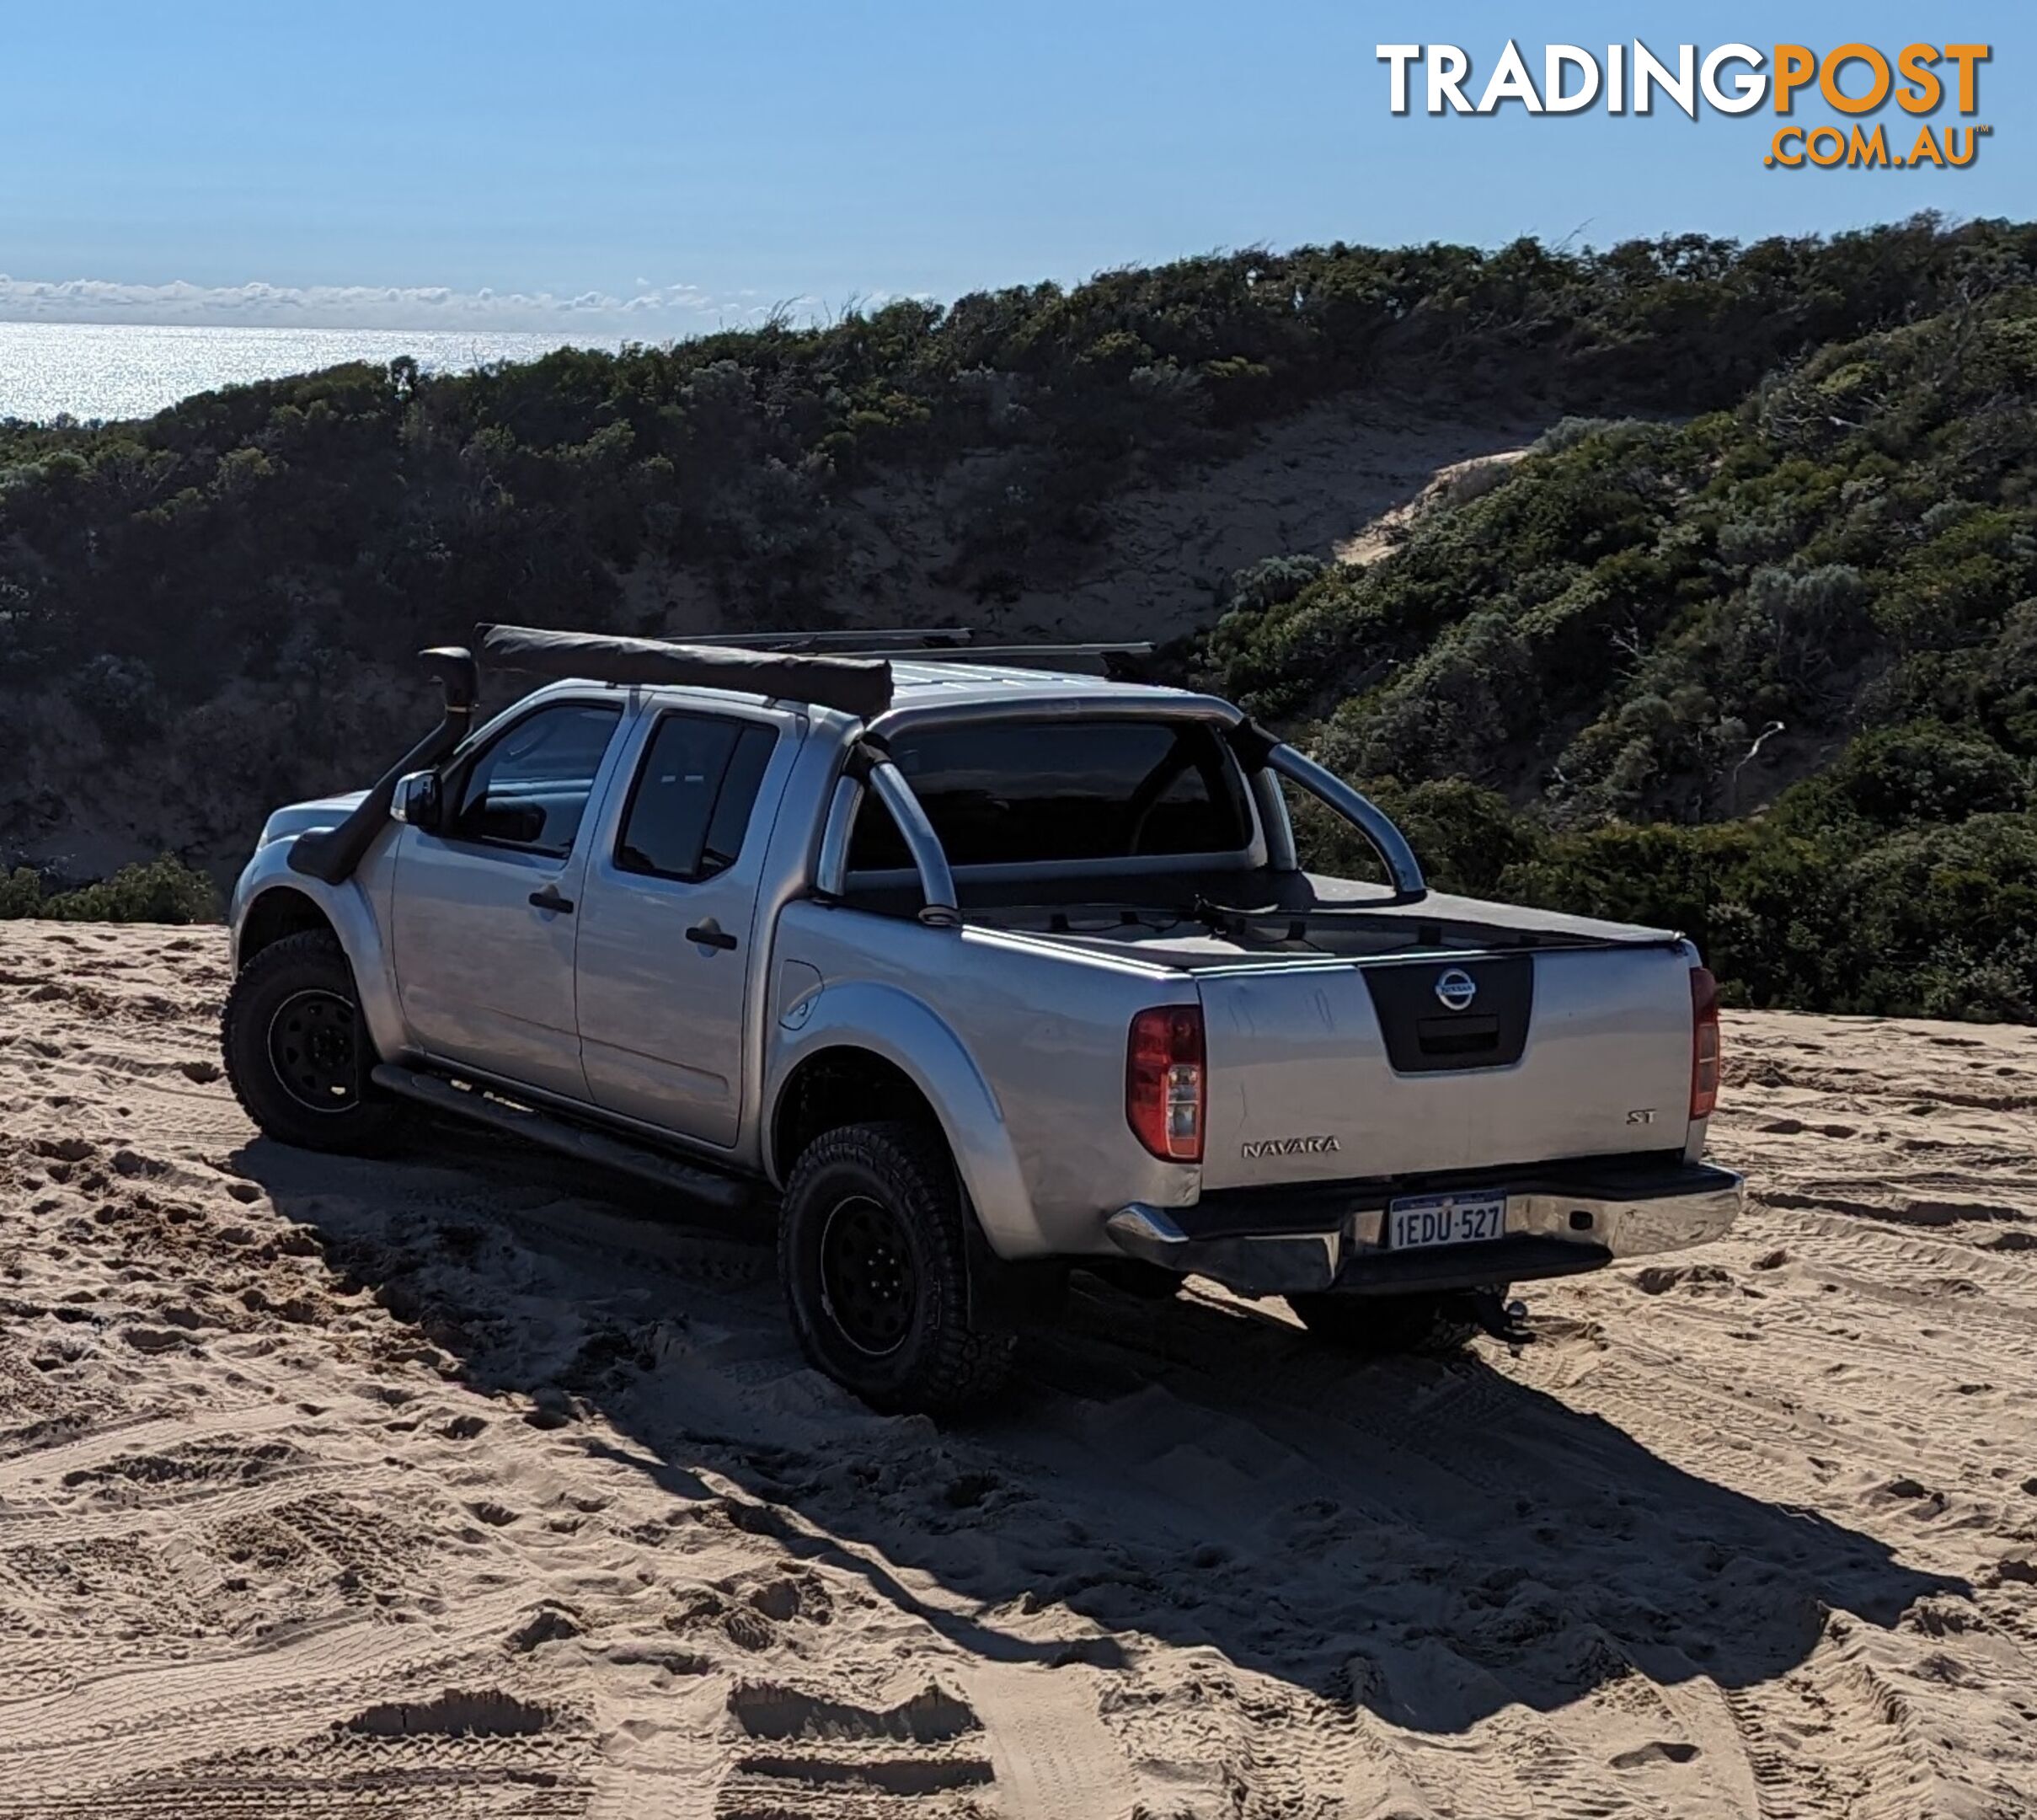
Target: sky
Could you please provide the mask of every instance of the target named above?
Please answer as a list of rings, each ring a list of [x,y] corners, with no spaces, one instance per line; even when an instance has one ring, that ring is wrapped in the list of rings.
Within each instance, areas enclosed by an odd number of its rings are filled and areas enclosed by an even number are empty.
[[[2037,213],[2037,6],[1995,0],[1934,4],[1463,3],[1463,0],[1031,0],[1021,8],[964,0],[431,0],[241,3],[0,0],[0,319],[282,322],[332,327],[626,329],[649,340],[748,319],[780,302],[815,314],[896,294],[937,297],[1234,247],[1327,242],[1503,244],[1524,234],[1578,245],[1687,230],[1741,238],[1837,230],[1934,208],[1955,217]],[[1489,117],[1426,116],[1391,113],[1381,42],[1454,43],[1471,55],[1474,99],[1510,36],[1539,76],[1543,45],[1645,42],[1673,63],[1677,43],[1901,46],[1917,40],[1990,43],[1975,120],[1994,127],[1968,169],[1851,170],[1765,168],[1773,114],[1529,116],[1517,102]],[[1917,124],[1890,106],[1877,116],[1906,145]],[[1834,117],[1815,94],[1794,116],[1807,127]]]

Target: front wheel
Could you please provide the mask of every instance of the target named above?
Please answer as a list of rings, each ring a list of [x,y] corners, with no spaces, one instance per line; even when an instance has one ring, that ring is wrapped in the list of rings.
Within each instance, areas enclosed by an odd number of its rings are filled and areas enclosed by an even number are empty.
[[[1462,1352],[1481,1330],[1467,1294],[1416,1294],[1377,1297],[1331,1293],[1289,1295],[1288,1304],[1309,1332],[1350,1351],[1373,1357],[1404,1354],[1440,1357]]]
[[[364,1094],[363,1084],[373,1056],[359,1010],[351,969],[335,938],[315,929],[285,937],[261,950],[243,966],[229,990],[222,1020],[222,1053],[228,1080],[244,1111],[265,1135],[295,1148],[372,1155],[388,1148],[399,1119],[398,1108]]]
[[[796,1336],[807,1359],[872,1406],[883,1411],[952,1410],[988,1396],[1008,1375],[1015,1341],[1010,1331],[970,1321],[964,1221],[968,1218],[951,1160],[938,1136],[912,1123],[885,1121],[842,1127],[818,1137],[799,1158],[786,1186],[779,1231],[779,1273]]]

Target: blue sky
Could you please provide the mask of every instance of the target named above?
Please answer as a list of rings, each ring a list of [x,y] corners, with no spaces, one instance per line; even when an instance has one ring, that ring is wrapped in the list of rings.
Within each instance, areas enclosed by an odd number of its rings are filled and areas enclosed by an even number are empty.
[[[1983,0],[1953,5],[1364,4],[1356,0],[1035,0],[1022,8],[922,0],[747,4],[350,0],[344,7],[72,0],[8,7],[0,85],[0,314],[388,321],[408,328],[477,316],[517,327],[640,296],[654,335],[789,299],[962,291],[1260,242],[1585,239],[1696,228],[1747,238],[1891,220],[1927,206],[1965,217],[2037,211],[2037,8]],[[1457,42],[1473,55],[1475,91],[1510,35],[1537,69],[1546,41],[1696,43],[1989,41],[1979,116],[1996,130],[1964,172],[1764,169],[1773,115],[1529,118],[1393,117],[1379,41]],[[1890,138],[1913,136],[1915,122],[1888,109]],[[1831,116],[1815,99],[1799,115],[1806,126]]]

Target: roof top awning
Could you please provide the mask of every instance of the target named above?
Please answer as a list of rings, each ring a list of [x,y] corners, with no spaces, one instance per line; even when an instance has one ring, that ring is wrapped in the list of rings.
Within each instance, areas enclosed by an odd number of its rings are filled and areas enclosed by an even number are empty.
[[[478,655],[495,667],[558,679],[583,679],[609,683],[719,688],[833,709],[871,720],[890,707],[893,694],[892,667],[886,659],[757,651],[644,638],[559,631],[509,625],[477,625]]]

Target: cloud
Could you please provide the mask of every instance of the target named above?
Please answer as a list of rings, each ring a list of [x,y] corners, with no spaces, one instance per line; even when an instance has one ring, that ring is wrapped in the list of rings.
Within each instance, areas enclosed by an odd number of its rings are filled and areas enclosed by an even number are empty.
[[[281,286],[257,281],[235,286],[202,286],[183,281],[149,286],[96,279],[30,280],[0,276],[0,321],[232,325],[310,328],[521,331],[655,341],[759,323],[782,308],[803,320],[824,313],[817,298],[768,299],[752,290],[717,293],[684,281],[660,286],[642,280],[628,297],[591,290],[566,298],[549,292],[457,292],[444,286]]]

